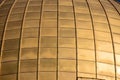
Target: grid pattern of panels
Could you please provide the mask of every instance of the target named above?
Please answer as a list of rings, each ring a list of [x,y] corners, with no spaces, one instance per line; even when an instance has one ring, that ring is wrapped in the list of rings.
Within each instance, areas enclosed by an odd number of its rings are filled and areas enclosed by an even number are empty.
[[[0,72],[0,76],[2,80],[42,80],[77,80],[75,79],[82,80],[120,80],[120,5],[116,2],[112,0],[55,0],[7,0],[0,6],[0,47],[1,45],[0,54],[0,61],[1,63],[0,68],[1,68]]]

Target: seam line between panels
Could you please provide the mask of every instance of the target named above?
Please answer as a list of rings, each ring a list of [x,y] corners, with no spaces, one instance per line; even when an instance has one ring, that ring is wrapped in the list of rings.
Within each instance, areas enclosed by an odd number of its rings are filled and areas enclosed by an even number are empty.
[[[118,10],[113,3],[109,0],[108,0],[109,2],[114,8],[118,13],[120,15],[119,11]]]
[[[7,1],[5,0],[0,3],[0,7]]]
[[[6,34],[7,25],[11,12],[15,4],[16,0],[13,1],[15,2],[11,3],[11,7],[9,8],[7,16],[5,20],[4,29],[3,28],[2,39],[1,43],[0,47],[1,45],[0,51],[1,49],[0,54],[1,52],[0,58],[1,56],[0,61],[0,69],[1,71],[2,63],[1,65],[2,61],[3,49],[4,45],[3,47],[5,40],[5,32]],[[0,5],[0,7],[1,7],[1,6]]]
[[[58,52],[59,48],[58,45],[60,44],[58,43],[59,41],[58,37],[59,39],[59,33],[58,35],[59,31],[59,0],[57,0],[57,64],[56,68],[57,66],[56,73],[56,80],[58,80],[58,74],[59,76],[58,71],[59,73],[58,69],[59,70],[58,64],[59,65],[58,57],[59,51]]]
[[[86,0],[86,1],[90,15],[92,25],[93,33],[94,46],[95,56],[95,65],[96,75],[95,76],[97,80],[97,58],[96,54],[97,56],[96,51],[96,39],[95,34],[94,23],[91,11],[90,6],[88,2],[88,0]]]
[[[18,57],[18,67],[17,80],[20,80],[20,64],[21,52],[22,40],[22,36],[23,32],[24,22],[25,18],[28,5],[30,0],[27,0],[26,3],[25,8],[23,13],[23,17],[21,25],[20,34],[20,39],[19,44],[19,48],[18,52],[19,50]]]
[[[112,44],[113,50],[114,63],[115,73],[115,80],[117,80],[117,76],[116,71],[117,73],[116,68],[116,62],[115,49],[113,37],[111,26],[109,20],[107,13],[101,1],[99,0],[98,0],[102,7],[104,11],[108,24],[110,32]]]
[[[43,4],[43,0],[41,0],[41,4],[40,13],[39,26],[38,30],[39,28],[38,33],[38,46],[37,59],[37,69],[36,80],[39,80],[39,69],[40,57],[39,58],[40,54],[40,32],[42,19],[42,12]]]
[[[75,37],[76,49],[76,80],[78,80],[78,56],[77,53],[78,55],[78,51],[77,38],[77,33],[76,20],[76,16],[75,9],[74,0],[72,0],[73,10],[74,20],[75,32]]]

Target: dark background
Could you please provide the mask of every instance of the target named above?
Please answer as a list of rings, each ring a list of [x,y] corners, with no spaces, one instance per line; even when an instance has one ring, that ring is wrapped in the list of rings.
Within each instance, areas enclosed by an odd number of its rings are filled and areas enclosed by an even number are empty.
[[[0,4],[2,1],[4,0],[0,0]]]

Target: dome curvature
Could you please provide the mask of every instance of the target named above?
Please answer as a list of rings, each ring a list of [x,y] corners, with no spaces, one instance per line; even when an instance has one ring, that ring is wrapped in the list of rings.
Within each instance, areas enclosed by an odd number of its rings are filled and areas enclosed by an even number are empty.
[[[120,10],[119,6],[120,6],[118,2],[114,0],[5,0],[0,7],[0,39],[1,43],[0,44],[1,48],[0,53],[0,80],[28,80],[26,79],[33,80],[119,80],[120,78]]]

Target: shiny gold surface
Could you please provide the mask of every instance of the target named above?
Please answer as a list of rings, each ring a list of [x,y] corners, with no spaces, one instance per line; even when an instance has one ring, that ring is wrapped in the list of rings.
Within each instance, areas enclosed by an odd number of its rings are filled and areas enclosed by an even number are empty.
[[[120,4],[112,0],[4,0],[2,4],[0,4],[0,52],[0,80],[120,80]]]

